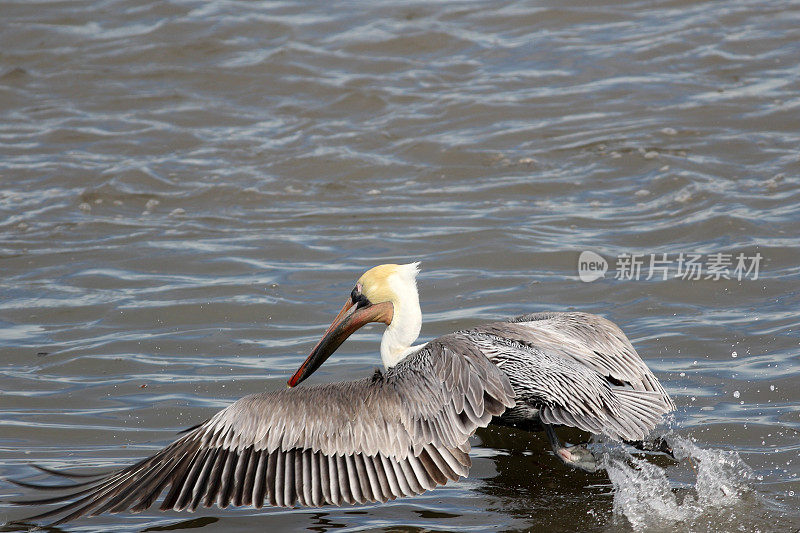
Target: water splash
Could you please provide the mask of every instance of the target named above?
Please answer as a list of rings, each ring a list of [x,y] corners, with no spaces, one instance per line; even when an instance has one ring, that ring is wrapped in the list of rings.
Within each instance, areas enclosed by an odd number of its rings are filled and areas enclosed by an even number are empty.
[[[670,529],[681,523],[690,526],[722,516],[732,517],[731,509],[755,491],[752,486],[753,472],[735,451],[701,448],[686,438],[673,435],[666,438],[680,463],[676,466],[663,468],[643,458],[637,457],[620,448],[607,448],[602,460],[614,489],[613,510],[615,517],[626,519],[634,529]],[[681,466],[687,464],[692,466],[691,470]]]

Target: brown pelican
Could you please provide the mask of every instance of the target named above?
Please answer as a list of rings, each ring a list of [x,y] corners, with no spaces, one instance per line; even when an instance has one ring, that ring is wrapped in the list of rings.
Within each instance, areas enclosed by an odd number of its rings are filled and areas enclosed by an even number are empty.
[[[663,415],[675,406],[619,328],[601,317],[583,313],[536,313],[453,333],[413,347],[422,326],[416,283],[418,264],[376,266],[361,276],[343,307],[310,355],[288,382],[291,388],[307,378],[355,331],[371,321],[387,324],[379,349],[385,370],[361,380],[278,390],[246,396],[186,433],[161,451],[127,468],[64,487],[78,490],[64,496],[17,503],[36,504],[68,503],[28,520],[59,516],[58,524],[84,515],[148,509],[166,490],[160,509],[193,510],[200,505],[231,505],[320,506],[382,501],[418,494],[469,474],[469,436],[491,422],[546,430],[557,455],[568,464],[593,471],[595,459],[584,446],[561,447],[552,426],[564,425],[626,441],[642,441]],[[26,487],[53,489],[46,486],[15,482]]]

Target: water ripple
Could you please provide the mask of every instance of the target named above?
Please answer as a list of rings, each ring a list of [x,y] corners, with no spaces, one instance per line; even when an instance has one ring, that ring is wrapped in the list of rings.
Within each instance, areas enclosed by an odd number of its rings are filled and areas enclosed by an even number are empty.
[[[605,315],[621,325],[679,403],[680,431],[695,436],[699,449],[736,451],[756,474],[740,502],[753,517],[733,513],[754,530],[788,530],[800,490],[796,437],[800,425],[797,303],[800,256],[796,243],[800,190],[797,80],[799,9],[790,1],[719,3],[676,0],[576,6],[519,3],[344,3],[335,11],[327,5],[280,2],[4,2],[0,44],[0,285],[0,388],[4,411],[0,461],[11,476],[27,476],[27,460],[118,465],[158,448],[169,431],[199,422],[236,396],[283,386],[338,309],[360,271],[379,262],[420,260],[425,339],[484,321],[539,310],[580,309]],[[661,528],[736,529],[714,506],[670,499],[674,486],[630,472],[608,484],[565,473],[534,436],[481,432],[471,479],[418,499],[350,510],[208,511],[220,519],[200,527],[250,531],[256,519],[268,529],[395,528],[483,530],[488,523],[501,529],[608,530],[646,521],[647,501],[612,502],[649,479],[668,512]],[[577,254],[588,248],[612,262],[621,253],[761,253],[765,260],[757,280],[611,279],[585,284],[576,279]],[[314,378],[330,381],[368,374],[377,363],[378,328],[353,337]],[[94,527],[131,531],[164,526],[164,516],[146,513],[138,517],[98,517]]]

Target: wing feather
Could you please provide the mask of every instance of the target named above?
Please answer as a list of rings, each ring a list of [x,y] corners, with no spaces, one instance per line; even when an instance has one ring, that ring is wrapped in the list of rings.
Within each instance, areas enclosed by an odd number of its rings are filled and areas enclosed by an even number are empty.
[[[161,508],[180,510],[207,506],[252,505],[259,509],[267,499],[271,506],[348,504],[381,501],[417,494],[467,475],[469,467],[469,436],[514,404],[514,391],[507,377],[484,356],[464,335],[454,334],[433,341],[386,372],[364,380],[276,391],[244,397],[186,433],[154,456],[90,482],[88,488],[67,495],[29,503],[59,503],[63,506],[33,518],[61,516],[56,525],[87,514],[147,509],[167,490]]]
[[[476,348],[508,375],[510,384],[516,392],[518,405],[503,416],[506,423],[529,418],[530,409],[537,410],[543,423],[567,425],[597,434],[602,433],[622,440],[641,440],[653,429],[663,415],[674,409],[674,404],[658,380],[641,359],[620,329],[609,321],[593,314],[571,313],[541,313],[521,316],[506,322],[493,323],[462,332]]]
[[[257,508],[261,508],[263,505],[264,499],[266,495],[267,485],[266,472],[268,468],[270,454],[265,450],[263,451],[258,451],[258,464],[255,473],[252,494],[252,505]]]

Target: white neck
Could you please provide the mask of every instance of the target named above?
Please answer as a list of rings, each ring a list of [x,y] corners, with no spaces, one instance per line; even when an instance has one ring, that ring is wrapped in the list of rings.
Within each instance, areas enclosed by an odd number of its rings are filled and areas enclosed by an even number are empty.
[[[381,343],[381,355],[383,363],[385,369],[393,367],[411,353],[415,351],[410,345],[418,338],[421,328],[422,317],[415,279],[411,277],[403,277],[394,275],[388,280],[396,297],[393,302],[393,315],[391,323],[384,333]]]

